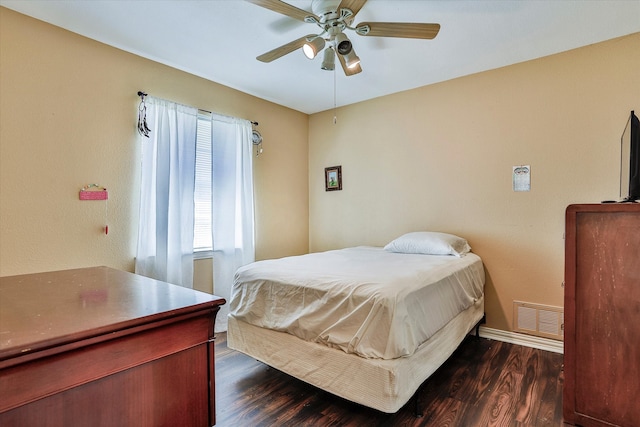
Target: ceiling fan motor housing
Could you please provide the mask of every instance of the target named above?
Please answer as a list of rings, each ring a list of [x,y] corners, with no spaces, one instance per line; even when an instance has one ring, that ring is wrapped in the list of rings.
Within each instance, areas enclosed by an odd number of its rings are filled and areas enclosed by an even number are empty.
[[[324,23],[332,19],[336,19],[339,17],[337,9],[341,1],[339,0],[313,0],[311,6],[312,12],[320,18],[320,22]]]

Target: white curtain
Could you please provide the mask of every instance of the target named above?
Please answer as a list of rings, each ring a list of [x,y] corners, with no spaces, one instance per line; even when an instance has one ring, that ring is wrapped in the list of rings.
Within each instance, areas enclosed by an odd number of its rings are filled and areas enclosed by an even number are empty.
[[[197,109],[147,96],[147,122],[150,129],[149,138],[142,138],[142,170],[140,196],[140,213],[135,272],[139,274],[186,287],[193,287],[193,248],[195,160]]]
[[[214,294],[225,298],[228,302],[236,268],[255,261],[253,182],[252,163],[252,129],[249,121],[214,114],[212,118],[212,223]],[[217,316],[215,328],[216,332],[227,331],[228,304],[222,306]]]

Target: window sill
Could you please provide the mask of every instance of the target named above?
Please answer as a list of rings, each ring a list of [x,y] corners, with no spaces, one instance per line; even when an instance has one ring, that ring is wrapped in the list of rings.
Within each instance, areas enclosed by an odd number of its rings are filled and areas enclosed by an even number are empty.
[[[209,259],[213,258],[213,250],[204,250],[206,251],[201,251],[193,252],[193,256],[194,260],[203,259]]]

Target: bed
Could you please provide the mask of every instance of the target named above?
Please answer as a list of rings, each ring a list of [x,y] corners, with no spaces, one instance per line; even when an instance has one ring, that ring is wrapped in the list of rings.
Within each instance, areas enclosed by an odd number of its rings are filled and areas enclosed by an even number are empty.
[[[406,404],[420,386],[455,350],[466,336],[484,318],[484,269],[481,258],[473,253],[465,239],[445,233],[416,232],[403,235],[383,247],[362,246],[252,263],[237,270],[231,294],[227,336],[228,346],[277,369],[345,399],[388,413],[394,413]]]

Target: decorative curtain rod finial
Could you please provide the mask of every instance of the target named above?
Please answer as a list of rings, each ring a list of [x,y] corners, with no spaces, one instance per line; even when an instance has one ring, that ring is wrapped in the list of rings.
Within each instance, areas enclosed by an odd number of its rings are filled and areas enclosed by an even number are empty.
[[[138,96],[142,99],[138,108],[138,121],[137,126],[139,134],[143,136],[148,138],[151,131],[147,124],[146,115],[146,109],[145,98],[147,94],[141,91],[138,91]]]

